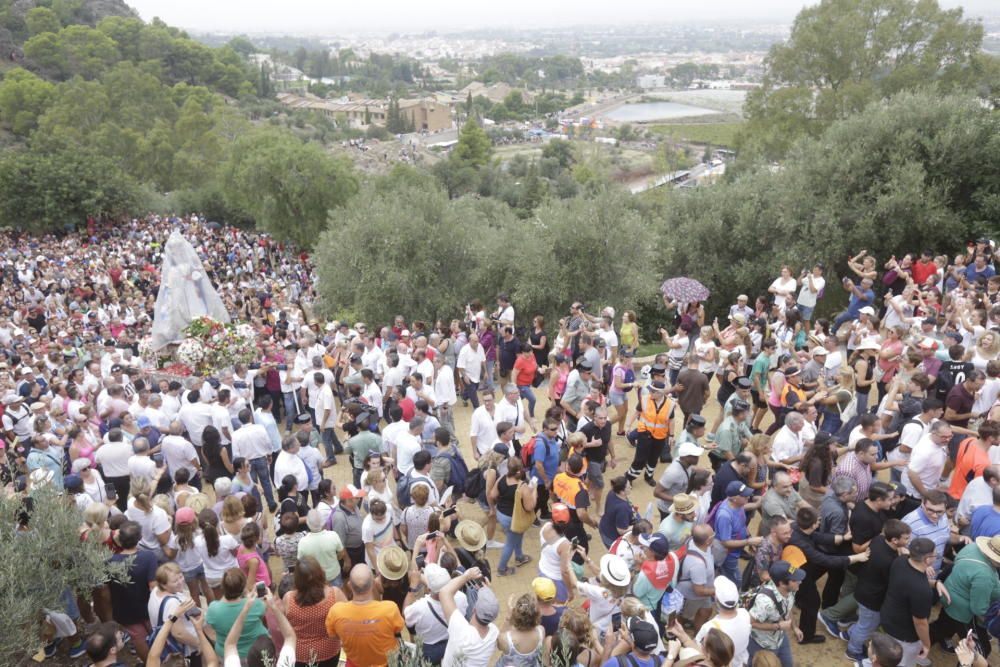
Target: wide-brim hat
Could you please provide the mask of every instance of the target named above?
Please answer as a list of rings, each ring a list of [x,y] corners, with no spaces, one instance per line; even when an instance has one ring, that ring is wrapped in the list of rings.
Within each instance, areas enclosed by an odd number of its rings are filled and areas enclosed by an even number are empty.
[[[670,507],[669,511],[678,514],[688,514],[695,511],[697,507],[697,500],[692,496],[685,493],[680,493],[674,496],[673,502]]]
[[[396,581],[401,579],[406,576],[409,568],[409,563],[405,552],[398,546],[393,545],[382,549],[377,558],[377,567],[380,574],[386,579]]]
[[[1000,567],[1000,535],[996,535],[991,537],[983,536],[976,538],[976,545],[985,556],[993,562],[996,566]]]
[[[459,522],[455,531],[456,538],[460,546],[468,551],[473,552],[481,550],[485,545],[487,540],[485,532],[480,524],[468,519]]]

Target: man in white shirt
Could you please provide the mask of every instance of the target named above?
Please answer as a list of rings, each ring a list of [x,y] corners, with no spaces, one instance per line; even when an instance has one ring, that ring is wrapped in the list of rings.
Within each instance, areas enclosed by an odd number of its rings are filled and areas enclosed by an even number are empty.
[[[695,638],[695,642],[701,643],[710,629],[715,628],[731,638],[734,646],[733,658],[730,664],[733,667],[743,667],[747,664],[749,657],[748,650],[751,628],[751,619],[747,610],[739,606],[739,592],[735,584],[723,576],[717,576],[714,581],[715,599],[717,615],[702,625]]]
[[[992,464],[983,469],[983,474],[969,482],[959,501],[956,513],[957,524],[962,528],[962,534],[967,534],[971,519],[972,512],[980,506],[993,505],[993,490],[1000,485],[1000,465]]]
[[[308,488],[309,479],[305,464],[298,455],[301,446],[296,436],[292,435],[286,437],[282,443],[282,450],[277,456],[274,467],[274,483],[276,487],[280,486],[283,479],[288,475],[295,476],[299,495],[303,496]]]
[[[801,413],[792,411],[786,415],[784,426],[775,434],[772,446],[772,458],[794,468],[798,468],[804,452],[804,446],[801,436],[805,421]]]
[[[182,436],[183,426],[178,420],[171,424],[169,434],[161,438],[160,447],[169,476],[173,478],[177,470],[183,468],[188,470],[193,478],[200,469],[200,462],[198,452],[190,442]]]
[[[924,494],[928,491],[939,487],[941,476],[948,459],[948,446],[953,434],[951,425],[941,419],[932,424],[929,431],[914,447],[910,460],[902,479],[907,495],[899,512],[904,516],[918,507],[922,502]]]
[[[149,395],[148,405],[142,410],[138,416],[145,416],[158,431],[164,432],[169,428],[170,420],[166,413],[161,409],[163,402],[163,397],[157,393]]]
[[[95,454],[95,462],[101,465],[105,481],[114,485],[117,493],[116,505],[123,513],[126,509],[130,486],[130,473],[128,464],[133,452],[132,446],[124,442],[121,430],[116,428],[109,431],[106,436],[106,442],[98,448]]]
[[[495,312],[495,318],[500,326],[514,326],[515,314],[515,310],[511,304],[509,296],[502,292],[497,298],[497,309]]]
[[[441,589],[439,596],[444,616],[448,624],[448,640],[444,656],[441,662],[442,667],[488,667],[493,657],[499,630],[493,622],[499,614],[499,603],[493,591],[487,585],[479,589],[471,620],[466,620],[465,616],[456,604],[455,595],[466,583],[480,579],[482,575],[478,567],[472,567],[461,575],[451,580]]]
[[[187,396],[187,402],[183,405],[178,413],[178,417],[187,432],[189,439],[196,447],[200,447],[202,442],[202,434],[205,427],[214,423],[213,407],[201,401],[200,391],[190,391]]]
[[[386,362],[385,355],[381,348],[375,344],[375,340],[373,336],[369,335],[364,337],[364,343],[365,349],[361,356],[363,368],[371,370],[376,378],[381,378],[386,369]]]
[[[336,464],[336,454],[343,453],[343,448],[336,434],[335,428],[338,420],[338,416],[333,389],[334,384],[332,380],[323,382],[318,394],[315,409],[316,424],[322,437],[327,463]],[[314,375],[314,382],[320,379]]]
[[[888,461],[909,461],[913,450],[920,441],[926,436],[934,422],[940,418],[943,413],[943,405],[941,401],[935,398],[925,398],[922,402],[922,412],[911,420],[904,423],[900,432],[898,445],[886,455]],[[905,468],[895,467],[890,470],[890,480],[895,483],[901,483]]]
[[[406,626],[414,629],[414,634],[423,640],[424,658],[432,664],[438,664],[443,658],[448,639],[448,625],[443,621],[445,617],[441,606],[439,595],[440,591],[451,579],[449,572],[435,563],[427,563],[422,574],[427,583],[428,594],[414,601],[416,591],[411,587],[410,592],[405,600],[403,609]],[[464,592],[458,591],[455,595],[456,608],[465,616],[468,603]]]
[[[247,407],[240,412],[239,419],[242,426],[234,432],[232,449],[234,458],[243,457],[249,462],[251,477],[262,486],[269,506],[273,512],[277,505],[274,498],[270,480],[269,461],[273,451],[271,438],[265,426],[254,422],[254,415]]]
[[[456,365],[465,384],[464,398],[472,403],[474,409],[479,407],[478,387],[484,373],[486,359],[484,351],[476,334],[470,334],[468,342],[459,353]]]
[[[517,386],[509,382],[504,388],[504,398],[497,403],[493,417],[495,426],[501,422],[508,422],[513,425],[515,448],[516,453],[520,453],[520,443],[530,427],[533,433],[539,430],[524,409]]]
[[[412,418],[406,431],[398,434],[395,439],[395,457],[397,469],[401,475],[407,475],[413,468],[413,457],[417,452],[422,450],[421,436],[424,425],[424,418],[418,415]]]
[[[375,381],[375,375],[369,368],[363,368],[361,372],[362,380],[363,384],[361,397],[371,406],[377,410],[380,419],[383,415],[383,407],[384,398],[381,389]]]
[[[233,430],[230,414],[229,405],[232,400],[230,390],[220,387],[217,394],[217,401],[211,404],[213,419],[213,425],[219,432],[221,436],[221,444],[225,446],[230,444]]]
[[[335,378],[331,372],[323,366],[322,357],[313,357],[312,364],[312,368],[306,373],[302,385],[305,392],[306,404],[313,419],[314,423],[318,423],[317,418],[317,407],[321,390],[324,385],[334,386],[335,382]]]
[[[417,364],[414,373],[419,373],[427,386],[433,386],[434,374],[435,367],[432,360],[428,358],[426,350],[419,348],[413,352],[413,357]]]
[[[143,478],[150,482],[156,488],[155,482],[159,479],[159,472],[157,464],[151,457],[149,453],[150,447],[147,439],[143,437],[136,437],[132,444],[133,454],[128,461],[128,467],[130,478]]]
[[[807,331],[820,293],[825,288],[825,280],[822,275],[825,268],[824,263],[817,263],[808,274],[804,269],[801,278],[802,287],[799,292],[797,300],[797,307],[804,321],[804,325]]]
[[[439,353],[434,359],[435,377],[434,384],[435,410],[441,425],[451,433],[454,441],[456,436],[454,424],[453,411],[454,406],[457,402],[457,397],[454,379],[454,370],[446,364],[444,355]]]
[[[403,412],[401,407],[397,405],[393,405],[389,410],[388,415],[389,422],[382,430],[382,438],[384,445],[383,450],[387,452],[392,457],[396,457],[396,443],[400,435],[407,432],[409,428],[408,423],[402,420]]]
[[[296,357],[292,350],[293,345],[289,344],[285,351],[283,369],[279,368],[280,389],[283,397],[286,431],[291,431],[295,416],[301,411],[298,393],[303,379],[301,372],[296,366]]]
[[[496,421],[494,417],[496,413],[495,400],[492,394],[486,392],[483,396],[482,404],[473,411],[470,424],[470,437],[474,458],[478,461],[480,457],[491,449],[497,438]]]

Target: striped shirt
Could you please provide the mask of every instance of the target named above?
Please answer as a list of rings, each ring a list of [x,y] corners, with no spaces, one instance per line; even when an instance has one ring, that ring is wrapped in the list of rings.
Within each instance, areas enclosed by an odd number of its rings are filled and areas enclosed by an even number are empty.
[[[950,526],[946,513],[942,515],[936,523],[932,522],[925,513],[923,507],[919,507],[903,517],[903,522],[910,526],[912,531],[911,539],[921,537],[929,539],[934,542],[936,559],[934,565],[935,569],[940,571],[944,549],[950,538]]]

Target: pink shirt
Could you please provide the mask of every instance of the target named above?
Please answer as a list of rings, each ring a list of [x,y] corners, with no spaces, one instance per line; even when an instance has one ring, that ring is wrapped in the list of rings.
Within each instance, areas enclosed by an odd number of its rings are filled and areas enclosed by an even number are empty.
[[[264,583],[269,589],[271,586],[271,575],[267,564],[256,550],[247,550],[242,544],[238,549],[236,557],[239,566],[245,573],[249,573],[249,562],[255,559],[259,560],[256,575],[256,581]]]

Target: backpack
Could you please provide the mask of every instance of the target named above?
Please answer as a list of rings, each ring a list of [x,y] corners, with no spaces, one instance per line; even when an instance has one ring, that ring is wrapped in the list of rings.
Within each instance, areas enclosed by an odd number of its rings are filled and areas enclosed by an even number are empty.
[[[397,480],[397,500],[399,507],[404,508],[410,505],[412,503],[410,493],[413,481],[412,470]]]
[[[899,433],[895,437],[881,441],[882,446],[885,453],[892,451],[898,447],[900,443],[900,437],[904,428],[908,425],[913,424],[919,424],[923,429],[923,423],[914,417],[906,418],[897,413],[890,426],[890,432]]]
[[[754,589],[743,593],[740,597],[740,606],[749,611],[754,605],[758,595],[763,594],[773,601],[776,607],[782,620],[786,620],[786,616],[788,611],[783,602],[779,600],[775,593],[763,584],[761,584]]]
[[[162,599],[160,604],[156,623],[152,630],[147,636],[146,640],[148,645],[151,647],[164,624],[164,614],[166,602],[171,598],[179,601],[178,597],[173,595],[168,595]],[[174,653],[184,656],[184,647],[179,643],[177,639],[170,635],[167,640],[160,657],[166,657]]]
[[[466,479],[464,487],[464,492],[466,496],[472,499],[478,499],[486,489],[485,473],[482,468],[477,467],[468,473]]]
[[[533,455],[537,442],[537,435],[531,437],[528,441],[521,446],[520,455],[525,468],[529,470],[532,468],[532,461]],[[548,447],[546,444],[546,455],[548,455]]]
[[[466,489],[469,472],[467,465],[459,452],[453,451],[454,452],[444,455],[450,460],[451,470],[448,481],[448,486],[452,486],[457,490],[462,490]]]

